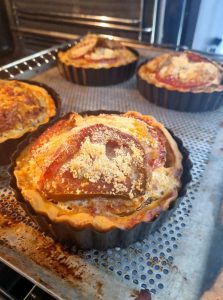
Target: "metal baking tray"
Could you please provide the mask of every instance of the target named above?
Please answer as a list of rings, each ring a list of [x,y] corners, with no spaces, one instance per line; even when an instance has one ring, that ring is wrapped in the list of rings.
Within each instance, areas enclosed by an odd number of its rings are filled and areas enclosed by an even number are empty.
[[[181,138],[190,152],[190,157],[193,162],[192,174],[193,178],[187,192],[177,208],[161,227],[141,243],[137,242],[126,249],[117,248],[105,251],[78,251],[74,249],[69,251],[42,234],[38,230],[19,207],[13,194],[8,185],[9,181],[5,167],[0,169],[0,260],[11,267],[58,299],[133,299],[137,297],[139,289],[149,289],[153,299],[168,300],[182,300],[199,299],[201,295],[202,278],[206,271],[206,262],[221,199],[223,178],[221,174],[223,167],[222,145],[223,137],[223,107],[214,112],[196,113],[187,113],[168,110],[154,105],[143,98],[136,89],[136,77],[124,83],[109,87],[85,87],[72,84],[61,77],[55,65],[56,54],[61,45],[35,54],[0,68],[0,77],[9,78],[32,79],[49,85],[59,93],[62,99],[62,115],[69,111],[104,110],[115,110],[121,111],[134,110],[147,114],[153,115],[173,131],[175,135]],[[133,46],[140,52],[142,59],[152,57],[167,50],[143,45],[135,42]]]

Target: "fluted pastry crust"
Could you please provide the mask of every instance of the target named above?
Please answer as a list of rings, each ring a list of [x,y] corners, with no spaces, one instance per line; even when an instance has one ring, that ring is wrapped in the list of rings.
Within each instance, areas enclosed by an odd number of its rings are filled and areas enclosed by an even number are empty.
[[[82,116],[76,113],[69,114],[49,128],[31,144],[22,151],[17,159],[14,174],[17,181],[17,185],[26,201],[30,204],[36,214],[45,215],[54,223],[58,224],[67,223],[76,230],[91,228],[103,232],[116,228],[125,229],[130,229],[141,222],[153,220],[161,211],[168,209],[170,203],[176,199],[181,186],[182,162],[182,156],[175,141],[163,125],[150,116],[145,116],[135,112],[128,112],[120,115],[110,114],[101,114],[97,116]]]

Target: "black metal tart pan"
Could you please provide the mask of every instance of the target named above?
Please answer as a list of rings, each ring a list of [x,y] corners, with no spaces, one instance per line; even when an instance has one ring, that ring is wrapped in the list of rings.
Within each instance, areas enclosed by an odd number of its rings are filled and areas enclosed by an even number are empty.
[[[134,53],[137,57],[137,59],[129,64],[123,65],[117,67],[105,68],[87,68],[75,67],[71,65],[68,65],[60,61],[60,60],[57,56],[57,63],[60,74],[67,80],[72,82],[76,84],[87,86],[105,86],[114,85],[126,81],[132,77],[135,73],[136,68],[139,57],[139,53],[132,48],[127,47],[127,49]],[[60,51],[65,51],[69,49],[69,47],[67,47]]]
[[[177,200],[176,200],[170,205],[169,209],[160,213],[160,215],[155,217],[155,219],[149,222],[142,222],[138,224],[130,230],[114,229],[107,232],[99,232],[91,229],[81,230],[76,230],[67,223],[52,223],[50,219],[44,214],[36,214],[36,213],[31,206],[23,197],[20,190],[17,186],[14,174],[14,169],[16,164],[16,160],[21,151],[43,132],[42,128],[29,137],[19,145],[17,150],[13,157],[9,172],[11,176],[11,186],[14,190],[17,198],[23,208],[39,227],[41,231],[43,231],[56,240],[69,247],[75,246],[79,249],[94,249],[103,250],[116,247],[120,247],[124,248],[137,241],[141,241],[149,235],[153,231],[160,227],[163,222],[174,210],[178,205],[179,202],[186,193],[188,183],[192,180],[191,173],[192,163],[189,157],[189,152],[184,146],[181,140],[170,131],[172,136],[178,144],[179,149],[183,156],[183,173],[181,179],[182,185],[179,191]],[[119,113],[121,112],[107,111],[93,111],[81,113],[84,114],[92,114],[97,115],[101,113]]]
[[[139,75],[139,70],[141,66],[148,62],[143,62],[137,69],[137,87],[142,96],[152,103],[165,108],[179,111],[192,112],[199,112],[210,111],[218,109],[223,103],[223,91],[205,92],[183,92],[175,90],[169,90],[165,88],[161,87],[157,87],[156,85],[150,83],[143,79]]]
[[[34,131],[30,132],[27,132],[22,136],[18,138],[9,139],[2,143],[0,143],[0,165],[6,165],[10,163],[10,161],[12,154],[17,148],[18,144],[22,141],[29,135],[33,133]],[[56,114],[50,118],[50,119],[47,123],[43,124],[36,128],[38,128],[44,126],[49,122],[55,119],[59,116],[60,112],[61,105],[61,101],[60,97],[53,89],[46,85],[45,84],[34,81],[24,80],[20,80],[14,79],[17,81],[23,82],[29,84],[35,85],[45,89],[50,95],[53,99],[56,107]]]

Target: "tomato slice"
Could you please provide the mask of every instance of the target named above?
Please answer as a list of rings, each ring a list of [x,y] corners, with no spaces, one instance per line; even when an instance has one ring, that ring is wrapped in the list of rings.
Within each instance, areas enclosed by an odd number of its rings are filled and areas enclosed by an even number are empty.
[[[82,129],[76,134],[68,139],[61,147],[56,158],[45,171],[41,177],[39,183],[39,188],[44,191],[47,196],[56,199],[75,199],[85,197],[91,197],[101,195],[128,198],[132,198],[144,194],[146,183],[149,179],[150,173],[148,158],[145,154],[142,146],[134,137],[119,130],[100,124],[96,124]],[[84,149],[90,149],[88,153],[82,151]],[[86,148],[89,142],[91,148]],[[93,172],[91,174],[91,168],[93,168]],[[138,157],[134,156],[137,152]],[[82,158],[83,152],[85,154]]]
[[[151,150],[150,144],[146,145],[146,155],[150,156],[149,162],[150,168],[153,169],[164,165],[166,160],[166,140],[164,136],[161,131],[157,128],[153,127],[153,123],[152,119],[137,114],[136,116],[135,113],[129,113],[124,115],[124,117],[131,117],[146,123],[148,132],[148,137],[151,136],[151,137],[156,143],[157,144],[152,146],[154,147]],[[147,155],[147,150],[149,153]],[[149,143],[149,138],[148,141]]]
[[[159,72],[157,72],[156,75],[156,79],[159,81],[177,88],[186,89],[188,89],[198,87],[202,85],[202,86],[208,83],[209,82],[202,81],[198,79],[195,81],[191,81],[183,82],[179,80],[171,75],[164,77],[161,76]]]
[[[189,61],[194,62],[208,62],[209,60],[207,58],[203,57],[198,54],[190,52],[187,52],[187,56],[189,60]]]
[[[98,41],[98,37],[95,35],[87,35],[87,36],[83,38],[80,42],[73,46],[69,51],[69,55],[71,59],[78,59],[82,57],[86,54],[92,51],[95,47]]]
[[[39,148],[50,140],[51,137],[57,135],[59,131],[60,133],[65,132],[75,127],[76,126],[76,122],[74,117],[73,119],[71,114],[71,119],[69,116],[58,121],[53,125],[45,130],[39,137],[40,138],[36,139],[32,145],[30,152],[31,151],[32,153],[33,149],[35,153],[35,149]]]

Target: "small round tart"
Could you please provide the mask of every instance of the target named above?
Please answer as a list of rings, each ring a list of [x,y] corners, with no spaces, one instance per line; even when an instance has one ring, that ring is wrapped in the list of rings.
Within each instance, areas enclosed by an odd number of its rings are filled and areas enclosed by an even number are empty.
[[[141,93],[149,100],[148,98],[155,98],[151,94],[156,95],[156,99],[151,99],[151,102],[154,102],[159,105],[179,110],[198,111],[213,109],[216,109],[221,103],[221,98],[223,90],[223,86],[221,85],[222,77],[222,67],[216,63],[196,53],[190,52],[185,52],[164,54],[142,65],[138,71],[138,80],[145,81],[144,88],[142,82],[138,84]],[[146,92],[146,82],[150,86]],[[165,98],[165,100],[160,99],[160,97]]]
[[[181,186],[182,164],[182,156],[175,141],[163,125],[150,116],[146,116],[136,112],[128,112],[120,115],[112,114],[101,114],[97,116],[82,116],[76,113],[70,113],[50,127],[35,140],[23,149],[15,160],[14,174],[17,186],[21,193],[25,202],[29,204],[34,214],[43,218],[53,227],[53,235],[57,240],[62,241],[72,238],[71,230],[91,230],[106,233],[116,229],[123,230],[130,230],[140,223],[152,221],[163,211],[167,210],[172,202],[176,199]],[[76,235],[73,242],[77,241]]]
[[[107,85],[122,82],[130,78],[134,73],[138,57],[138,53],[132,49],[126,47],[116,41],[105,38],[92,34],[88,34],[73,46],[65,51],[60,51],[58,54],[58,66],[60,71],[65,78],[76,83],[86,85]]]
[[[83,68],[96,68],[94,69],[117,67],[121,65],[125,65],[137,60],[138,58],[134,53],[116,41],[111,41],[108,39],[99,37],[98,35],[88,34],[76,44],[69,49],[65,52],[59,51],[58,56],[59,60],[65,64]]]
[[[8,158],[9,154],[9,146],[14,145],[14,150],[15,150],[17,142],[20,142],[22,137],[26,134],[35,130],[41,125],[46,123],[57,114],[57,99],[53,98],[53,96],[57,97],[56,93],[49,88],[44,85],[32,82],[25,82],[14,80],[0,80],[0,147],[1,151],[5,150]],[[49,89],[49,93],[45,88]]]

